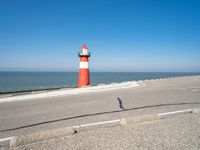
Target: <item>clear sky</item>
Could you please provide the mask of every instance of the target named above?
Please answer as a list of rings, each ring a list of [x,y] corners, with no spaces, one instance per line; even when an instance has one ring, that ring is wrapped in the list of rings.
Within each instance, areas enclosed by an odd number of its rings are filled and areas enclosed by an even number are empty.
[[[171,71],[180,71],[189,72],[200,71],[200,0],[45,0],[0,0],[0,71],[78,71],[79,65],[79,59],[77,53],[84,42],[87,44],[91,53],[90,66],[90,71]]]

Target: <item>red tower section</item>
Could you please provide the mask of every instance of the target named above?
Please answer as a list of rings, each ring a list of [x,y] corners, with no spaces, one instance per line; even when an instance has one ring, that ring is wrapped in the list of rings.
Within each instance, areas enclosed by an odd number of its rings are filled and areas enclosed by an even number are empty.
[[[88,48],[87,48],[86,44],[84,44],[81,49],[81,50],[78,54],[78,55],[80,58],[79,74],[78,79],[78,87],[80,88],[86,86],[88,86],[90,84],[90,80],[89,67],[88,63],[90,55],[90,52],[88,52]]]

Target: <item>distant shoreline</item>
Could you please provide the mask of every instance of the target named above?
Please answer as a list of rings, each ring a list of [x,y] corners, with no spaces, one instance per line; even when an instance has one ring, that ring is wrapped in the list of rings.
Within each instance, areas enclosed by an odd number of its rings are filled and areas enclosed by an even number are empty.
[[[74,89],[78,87],[77,85],[72,85],[74,86],[64,87],[60,87],[44,88],[39,89],[27,90],[11,91],[3,92],[5,91],[0,91],[0,98],[8,95],[15,96],[21,95],[32,94],[36,94],[42,92],[42,93],[45,92],[49,92],[58,90],[67,89]],[[196,76],[200,76],[198,75],[194,75],[186,76],[188,75],[183,76],[185,75],[181,76],[168,77],[160,78],[155,78],[151,79],[139,80],[127,81],[117,82],[113,82],[119,84],[125,82],[132,82],[136,81],[135,82],[139,81],[152,80],[160,79],[169,78],[174,78],[185,77]],[[103,83],[99,83],[101,84],[91,84],[90,87],[101,85],[109,85],[114,83],[107,83],[109,84]]]
[[[19,93],[19,95],[23,94],[27,94],[33,92],[48,91],[57,90],[66,88],[68,87],[58,87],[54,88],[45,88],[39,89],[27,90],[23,90],[19,91],[21,90],[17,91],[12,91],[4,92],[0,92],[0,95],[9,94],[14,94],[18,95]],[[73,88],[72,86],[71,88]]]
[[[35,92],[15,94],[8,94],[0,95],[0,103],[4,102],[17,101],[42,98],[47,98],[60,96],[64,96],[75,95],[85,93],[90,93],[106,91],[121,89],[131,88],[139,86],[144,87],[144,85],[143,84],[136,81],[127,81],[120,83],[104,84],[100,84],[96,86],[87,86],[83,88],[76,88],[62,89],[47,91],[44,90],[40,92]]]

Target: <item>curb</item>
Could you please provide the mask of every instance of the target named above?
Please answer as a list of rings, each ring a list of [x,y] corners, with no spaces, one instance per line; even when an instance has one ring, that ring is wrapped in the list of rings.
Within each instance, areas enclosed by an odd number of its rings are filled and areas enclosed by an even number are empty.
[[[10,140],[13,138],[11,137],[7,137],[9,138],[0,139],[0,149],[3,149],[4,150],[9,148],[10,146]]]
[[[180,114],[188,114],[193,112],[193,109],[186,109],[184,110],[174,111],[170,112],[162,113],[157,114],[157,116],[158,116],[162,119],[166,118]]]
[[[146,115],[134,117],[124,118],[120,119],[120,125],[122,125],[134,123],[139,123],[143,122],[156,120],[168,118],[176,115],[185,114],[196,113],[200,113],[200,108],[194,108],[192,109],[188,109],[176,111],[168,112],[164,113],[160,113],[153,115]]]
[[[127,118],[123,118],[120,120],[120,124],[123,125],[125,125],[131,123],[139,123],[147,121],[157,120],[161,118],[157,115],[144,115],[142,116],[133,117]]]
[[[71,127],[74,128],[76,132],[79,132],[89,130],[96,128],[104,127],[108,127],[119,126],[120,124],[120,119],[115,120],[105,121],[100,122],[85,124],[80,125]]]
[[[193,108],[192,111],[192,113],[200,113],[200,108]]]
[[[11,137],[6,139],[1,145],[0,143],[0,146],[5,147],[15,147],[20,145],[24,145],[28,143],[32,143],[40,141],[47,139],[56,138],[62,136],[70,135],[75,134],[75,130],[71,127],[66,127],[64,128],[56,129],[44,131],[34,133],[25,135]]]
[[[197,114],[195,113],[200,113],[200,108],[192,108],[194,109],[189,109],[174,111],[170,112],[162,113],[151,115],[147,115],[132,117],[122,118],[120,119],[107,121],[84,124],[76,126],[62,128],[38,132],[25,135],[15,136],[2,139],[0,139],[0,148],[3,148],[16,147],[20,145],[23,145],[40,141],[44,140],[49,139],[55,138],[63,136],[72,135],[76,133],[81,131],[90,130],[95,128],[106,127],[110,127],[129,124],[140,123],[150,121],[158,120],[168,118],[177,115],[184,114],[188,114],[192,113]]]

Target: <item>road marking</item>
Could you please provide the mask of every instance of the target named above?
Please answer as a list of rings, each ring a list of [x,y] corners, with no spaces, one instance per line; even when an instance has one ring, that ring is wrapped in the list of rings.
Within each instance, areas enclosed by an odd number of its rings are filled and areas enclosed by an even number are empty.
[[[77,128],[88,127],[102,125],[109,124],[116,123],[120,122],[120,119],[116,119],[118,120],[111,120],[107,121],[99,122],[92,123],[79,125],[75,126],[73,126],[73,128]]]
[[[162,113],[156,114],[159,116],[171,115],[175,114],[184,113],[188,112],[188,113],[192,112],[192,109],[185,109],[187,110],[182,110],[169,112]]]
[[[10,137],[6,138],[0,139],[0,143],[1,142],[7,141],[12,139],[14,137]]]

